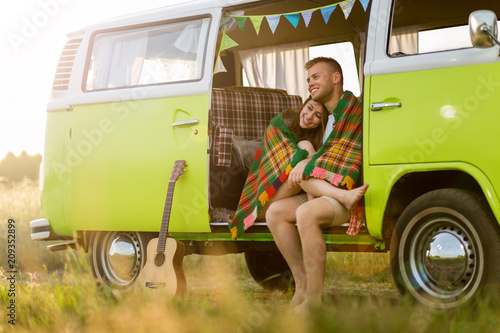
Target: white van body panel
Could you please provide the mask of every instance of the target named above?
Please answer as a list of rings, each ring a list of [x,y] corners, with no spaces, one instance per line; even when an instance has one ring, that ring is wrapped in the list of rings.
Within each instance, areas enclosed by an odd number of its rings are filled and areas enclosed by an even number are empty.
[[[201,0],[169,6],[147,11],[141,14],[137,14],[121,17],[101,23],[89,26],[83,29],[67,35],[72,39],[83,38],[72,67],[70,83],[66,91],[53,91],[52,97],[47,106],[47,111],[64,110],[71,110],[72,106],[76,105],[144,99],[209,94],[211,87],[212,76],[217,34],[223,8],[230,6],[248,3],[256,2],[259,0],[219,0],[211,1]],[[89,55],[87,51],[91,47],[92,35],[100,31],[165,21],[183,20],[204,15],[211,15],[210,32],[207,43],[204,72],[201,80],[194,82],[186,82],[152,85],[100,91],[83,91],[82,86],[85,75],[87,58]]]

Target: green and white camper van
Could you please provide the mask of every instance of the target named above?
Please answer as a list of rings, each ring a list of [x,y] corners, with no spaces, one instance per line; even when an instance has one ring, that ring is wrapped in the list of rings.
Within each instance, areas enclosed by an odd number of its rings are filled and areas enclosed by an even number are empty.
[[[145,262],[147,241],[158,235],[171,171],[176,160],[185,160],[189,166],[175,185],[168,234],[185,244],[187,254],[218,254],[244,252],[252,276],[264,285],[277,288],[291,279],[285,262],[278,252],[265,221],[259,221],[241,237],[233,241],[227,225],[227,213],[235,210],[242,190],[255,142],[261,139],[269,120],[285,108],[298,109],[307,95],[304,64],[321,45],[325,56],[341,57],[346,78],[363,104],[363,181],[371,185],[365,199],[366,224],[356,236],[346,235],[346,225],[324,231],[328,251],[390,251],[393,276],[399,290],[432,307],[454,307],[467,302],[500,281],[500,155],[496,150],[500,135],[496,128],[500,99],[500,48],[497,36],[498,1],[354,0],[339,2],[328,0],[196,0],[95,24],[69,34],[58,64],[47,112],[45,147],[41,176],[41,205],[45,216],[31,223],[33,240],[60,240],[52,249],[78,245],[89,251],[94,274],[108,288],[127,290],[133,286]]]

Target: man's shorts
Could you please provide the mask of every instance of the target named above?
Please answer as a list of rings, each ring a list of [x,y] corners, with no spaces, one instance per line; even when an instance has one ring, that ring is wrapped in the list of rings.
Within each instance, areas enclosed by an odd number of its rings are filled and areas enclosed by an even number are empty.
[[[335,214],[331,223],[330,226],[336,226],[341,225],[345,223],[349,223],[351,215],[347,208],[337,200],[331,197],[327,196],[322,196],[320,197],[326,200],[334,207]],[[302,193],[294,196],[298,206],[303,204],[308,201],[307,193]]]

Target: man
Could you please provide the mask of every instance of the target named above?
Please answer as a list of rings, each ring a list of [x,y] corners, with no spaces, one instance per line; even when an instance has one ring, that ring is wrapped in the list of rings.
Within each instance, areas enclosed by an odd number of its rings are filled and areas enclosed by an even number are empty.
[[[307,201],[307,195],[300,195],[272,202],[266,213],[266,220],[278,247],[288,264],[294,277],[296,291],[292,301],[297,311],[301,312],[311,306],[321,304],[325,269],[326,249],[322,229],[349,222],[353,206],[365,194],[368,184],[356,189],[355,201],[347,208],[337,200],[328,195],[328,188],[333,187],[322,179],[311,178],[302,182],[303,175],[309,175],[312,168],[326,171],[331,173],[332,165],[327,163],[320,164],[321,157],[330,158],[330,162],[341,166],[334,170],[334,176],[342,176],[342,181],[336,183],[340,188],[351,189],[359,174],[361,165],[361,103],[349,92],[344,92],[342,69],[334,59],[321,57],[311,60],[306,64],[308,88],[313,100],[324,104],[331,115],[326,130],[322,156],[313,160],[297,164],[296,169],[300,170],[299,174],[301,179],[296,178],[297,172],[291,172],[288,181],[293,187],[299,184],[309,195],[320,196]],[[346,149],[348,156],[341,156]]]

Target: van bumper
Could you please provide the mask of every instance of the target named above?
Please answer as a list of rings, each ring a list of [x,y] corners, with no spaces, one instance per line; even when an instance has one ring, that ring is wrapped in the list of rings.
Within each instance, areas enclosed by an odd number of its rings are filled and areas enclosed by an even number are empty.
[[[30,222],[31,234],[31,239],[38,241],[58,240],[62,240],[73,239],[70,237],[66,237],[60,236],[53,231],[51,227],[48,219],[38,219]]]

